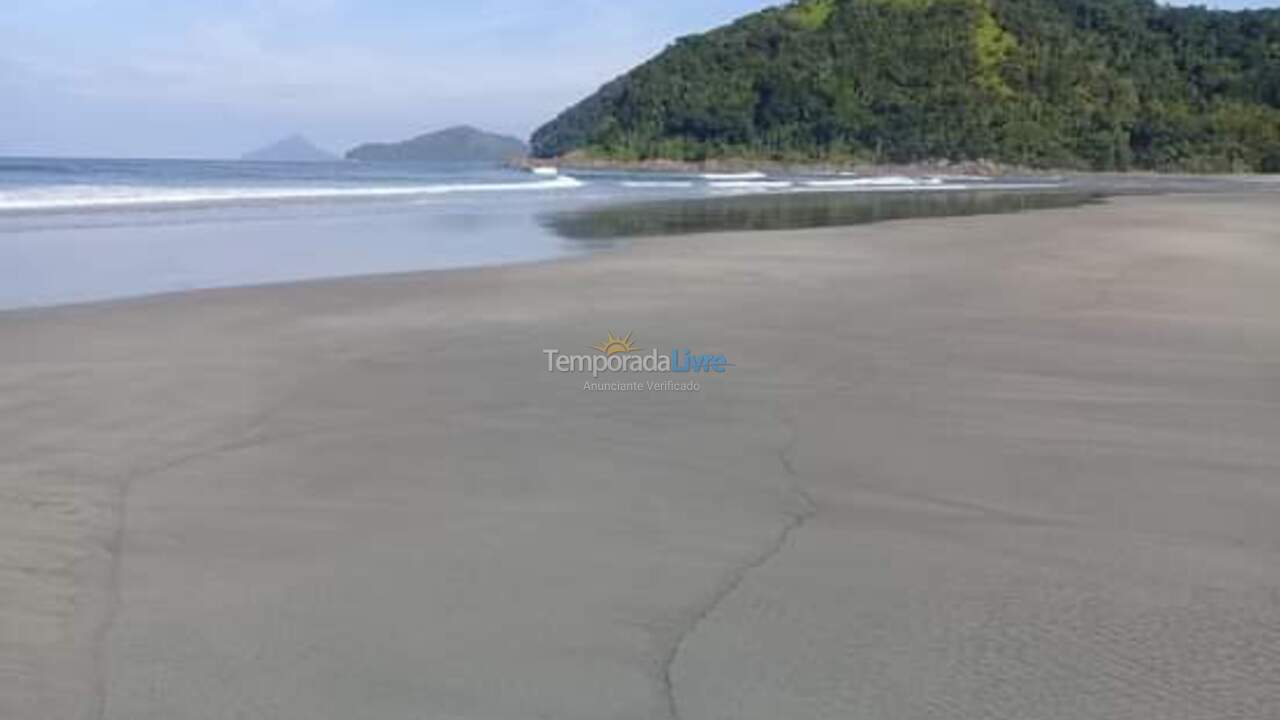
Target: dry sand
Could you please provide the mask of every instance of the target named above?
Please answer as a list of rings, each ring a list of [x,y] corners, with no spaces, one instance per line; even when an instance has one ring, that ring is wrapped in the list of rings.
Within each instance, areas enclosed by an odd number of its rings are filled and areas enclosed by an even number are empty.
[[[845,229],[654,239],[618,252],[541,265],[196,293],[87,306],[0,314],[0,718],[7,720],[371,719],[598,720],[610,718],[1278,719],[1280,710],[1280,202],[1261,195],[1119,199],[1103,206],[1005,216],[904,221]],[[543,347],[585,352],[609,332],[633,332],[639,346],[724,352],[737,366],[693,393],[584,393],[581,377],[546,373]]]

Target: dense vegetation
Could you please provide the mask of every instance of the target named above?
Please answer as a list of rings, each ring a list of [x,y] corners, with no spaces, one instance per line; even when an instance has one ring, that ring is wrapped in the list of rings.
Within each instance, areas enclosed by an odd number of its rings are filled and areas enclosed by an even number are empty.
[[[346,159],[379,162],[490,162],[499,163],[523,156],[526,152],[526,145],[518,138],[490,133],[468,126],[458,126],[421,135],[405,141],[393,143],[370,143],[361,145],[347,152]]]
[[[727,157],[888,162],[985,158],[1014,164],[1111,170],[1280,171],[1280,9],[1229,12],[1166,7],[1147,0],[805,0],[752,15],[703,35],[682,38],[657,57],[611,83],[534,133],[533,150],[539,157],[579,152],[622,160],[664,158],[695,161]]]

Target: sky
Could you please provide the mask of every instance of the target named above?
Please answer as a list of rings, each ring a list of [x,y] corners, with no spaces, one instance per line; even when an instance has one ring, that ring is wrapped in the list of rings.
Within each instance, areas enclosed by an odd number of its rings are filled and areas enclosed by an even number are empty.
[[[0,155],[229,158],[296,132],[337,153],[365,141],[397,140],[462,122],[523,137],[561,110],[660,50],[676,37],[709,29],[743,14],[776,4],[776,0],[0,0]],[[1208,4],[1226,9],[1267,3],[1248,0],[1219,0]]]

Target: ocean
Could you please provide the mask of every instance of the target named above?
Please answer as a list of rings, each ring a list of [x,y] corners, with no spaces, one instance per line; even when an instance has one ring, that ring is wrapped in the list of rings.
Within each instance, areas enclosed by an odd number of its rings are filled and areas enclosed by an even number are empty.
[[[1067,185],[1054,179],[993,180],[973,177],[780,176],[762,173],[692,175],[592,171],[543,174],[492,166],[337,163],[303,164],[227,161],[0,158],[0,308],[54,305],[186,290],[283,282],[308,279],[528,262],[587,252],[632,235],[757,227],[799,227],[864,221],[905,214],[935,214],[919,202],[902,203],[902,197],[952,196],[944,202],[927,201],[929,208],[956,206],[955,197],[1000,192],[1030,193]],[[767,211],[764,225],[742,220],[763,215],[732,210],[745,202]],[[844,213],[837,208],[872,208]],[[769,198],[765,204],[743,198]]]

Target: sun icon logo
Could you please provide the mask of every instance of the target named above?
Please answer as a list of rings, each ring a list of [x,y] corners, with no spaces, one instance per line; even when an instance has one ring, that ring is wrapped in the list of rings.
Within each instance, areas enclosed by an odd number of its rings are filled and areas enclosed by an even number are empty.
[[[635,352],[638,350],[632,343],[632,334],[628,333],[624,338],[615,337],[611,331],[606,341],[598,345],[593,346],[594,349],[608,356]]]

